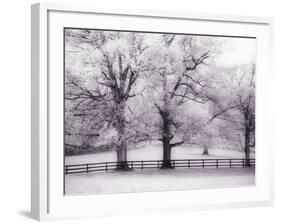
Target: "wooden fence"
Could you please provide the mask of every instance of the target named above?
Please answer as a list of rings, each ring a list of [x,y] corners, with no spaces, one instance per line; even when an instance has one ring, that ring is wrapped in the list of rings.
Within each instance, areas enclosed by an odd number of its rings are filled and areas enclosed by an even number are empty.
[[[178,160],[170,160],[171,164],[173,168],[211,168],[209,167],[218,168],[223,168],[246,167],[246,159],[180,159]],[[98,163],[79,164],[71,165],[65,165],[65,174],[85,173],[94,172],[106,172],[116,170],[118,166],[125,165],[121,162],[100,162]],[[157,168],[161,168],[163,160],[146,160],[144,161],[127,161],[127,165],[129,169],[135,170],[139,170]],[[249,159],[250,166],[255,166],[255,159]]]

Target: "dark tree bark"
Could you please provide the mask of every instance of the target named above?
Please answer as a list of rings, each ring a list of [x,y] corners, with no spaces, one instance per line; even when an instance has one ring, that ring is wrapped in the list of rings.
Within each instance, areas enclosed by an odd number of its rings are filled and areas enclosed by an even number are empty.
[[[251,134],[254,132],[255,128],[255,118],[253,109],[251,109],[251,105],[253,98],[251,95],[247,97],[245,101],[244,102],[241,98],[239,108],[243,114],[244,118],[244,146],[245,160],[245,164],[246,166],[250,166],[250,146]]]
[[[209,155],[208,148],[208,146],[206,145],[204,146],[203,155]]]
[[[245,164],[246,166],[250,166],[250,132],[249,127],[245,127],[245,145],[244,149],[245,153]]]
[[[167,110],[163,110],[159,107],[157,107],[162,119],[163,124],[162,133],[162,137],[160,140],[162,141],[163,145],[163,159],[161,168],[164,169],[170,169],[174,168],[171,162],[171,158],[172,148],[176,146],[180,145],[184,143],[184,141],[174,142],[176,143],[171,143],[171,138],[172,140],[173,136],[171,133],[170,128],[171,123],[169,111]]]
[[[162,74],[163,80],[163,90],[164,94],[163,99],[163,106],[161,109],[157,104],[156,106],[158,110],[160,115],[161,115],[163,127],[162,128],[162,133],[163,153],[163,160],[161,168],[164,169],[169,169],[173,168],[171,162],[171,155],[170,132],[170,128],[171,120],[170,122],[169,103],[169,97],[167,89],[167,76],[166,74]]]
[[[163,142],[163,156],[162,169],[166,169],[173,168],[171,162],[171,152],[170,135],[169,118],[169,114],[166,110],[166,112],[162,112],[163,126],[162,140]]]
[[[129,170],[129,167],[127,163],[127,153],[126,132],[125,127],[126,129],[125,110],[125,104],[126,103],[122,102],[116,106],[118,108],[116,112],[117,113],[116,118],[116,126],[118,133],[118,137],[117,156],[117,160],[118,164],[117,166],[117,170]]]

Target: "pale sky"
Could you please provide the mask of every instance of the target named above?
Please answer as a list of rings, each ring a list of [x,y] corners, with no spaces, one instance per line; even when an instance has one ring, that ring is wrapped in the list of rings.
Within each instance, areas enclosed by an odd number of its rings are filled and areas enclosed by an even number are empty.
[[[256,58],[256,39],[252,38],[245,38],[225,37],[212,37],[214,38],[218,38],[222,43],[222,48],[220,53],[215,59],[218,65],[223,66],[229,67],[233,66],[237,66],[242,64],[246,64],[250,63],[255,62]],[[149,34],[147,38],[147,40],[151,45],[154,41],[156,45],[159,41],[159,35],[153,35]]]
[[[226,66],[232,66],[239,65],[247,63],[255,62],[256,54],[256,39],[246,38],[224,38],[225,40],[221,54],[216,60],[219,65]]]

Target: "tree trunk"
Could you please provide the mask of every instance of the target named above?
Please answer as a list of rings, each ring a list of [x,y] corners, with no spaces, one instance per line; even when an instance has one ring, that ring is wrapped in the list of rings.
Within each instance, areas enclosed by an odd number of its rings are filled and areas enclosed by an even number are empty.
[[[117,149],[117,162],[118,162],[117,166],[117,170],[128,170],[129,168],[128,164],[127,163],[127,152],[126,141],[124,140],[118,140],[120,141],[119,145]]]
[[[171,163],[171,153],[170,134],[170,126],[169,101],[169,96],[167,86],[167,74],[162,74],[163,76],[163,93],[164,91],[163,100],[163,109],[158,108],[160,114],[163,122],[162,136],[163,148],[163,159],[161,168],[164,169],[169,169],[173,168],[173,167]]]
[[[118,162],[117,166],[117,170],[129,170],[129,167],[127,163],[127,151],[126,134],[125,130],[126,126],[125,119],[125,103],[123,102],[119,103],[121,104],[117,104],[116,117],[118,136],[117,156],[117,162]]]
[[[162,134],[163,148],[163,160],[161,168],[164,169],[169,169],[173,168],[172,164],[171,163],[171,152],[170,135],[170,131],[169,122],[168,117],[169,119],[169,113],[166,111],[165,111],[162,116],[163,122],[163,130]]]
[[[206,145],[204,145],[204,148],[203,155],[209,155],[208,150],[208,146]]]
[[[250,132],[248,127],[246,127],[245,130],[245,149],[244,147],[245,155],[245,164],[246,166],[250,166]]]

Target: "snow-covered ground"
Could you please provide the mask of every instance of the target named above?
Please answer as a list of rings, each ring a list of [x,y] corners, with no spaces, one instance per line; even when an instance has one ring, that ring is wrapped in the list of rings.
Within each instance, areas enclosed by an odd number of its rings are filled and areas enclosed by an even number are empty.
[[[240,151],[229,150],[219,149],[209,149],[209,155],[202,155],[203,148],[197,148],[191,147],[187,145],[182,145],[172,149],[172,159],[203,159],[212,158],[216,159],[231,158],[244,158],[244,153]],[[130,160],[162,160],[162,147],[160,143],[153,143],[148,145],[140,146],[136,149],[132,150],[128,150],[128,154],[127,159]],[[116,161],[116,152],[112,151],[112,152],[101,153],[85,155],[75,156],[69,156],[65,157],[65,164],[68,165],[88,163],[103,162],[112,162]],[[255,153],[251,153],[251,158],[255,158]]]
[[[152,169],[126,172],[114,171],[106,173],[97,173],[69,174],[65,176],[65,194],[84,194],[107,193],[130,192],[153,191],[187,189],[209,188],[228,187],[246,185],[251,185],[255,184],[255,167],[249,168],[202,168],[196,169],[178,168],[170,170]],[[202,155],[202,149],[183,145],[178,147],[173,148],[172,155],[172,159],[222,158],[244,158],[244,153],[239,151],[235,151],[219,149],[209,149],[209,155]],[[153,143],[149,145],[140,146],[136,149],[132,150],[128,150],[128,160],[162,160],[162,148],[160,143]],[[77,156],[69,156],[65,158],[65,165],[88,163],[116,161],[116,152],[101,153]],[[251,158],[255,157],[255,153],[251,153]]]
[[[251,185],[255,185],[255,167],[250,168],[218,168],[220,169],[212,168],[190,169],[182,168],[167,170],[155,169],[139,171],[121,172],[114,171],[107,173],[70,174],[65,176],[65,194],[85,194],[108,193],[135,192],[154,191],[187,189],[218,188]]]

